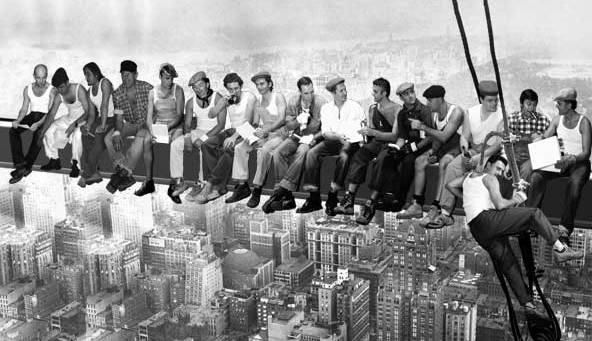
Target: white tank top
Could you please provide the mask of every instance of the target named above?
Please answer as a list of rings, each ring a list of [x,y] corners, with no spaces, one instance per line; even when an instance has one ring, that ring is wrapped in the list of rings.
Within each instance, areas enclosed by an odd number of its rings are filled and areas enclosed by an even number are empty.
[[[438,113],[434,113],[434,121],[436,126],[438,130],[443,131],[447,125],[453,112],[456,107],[454,104],[451,104],[444,119],[443,120],[439,120],[439,115]],[[462,133],[462,125],[457,129],[457,132],[460,136]]]
[[[102,90],[101,86],[103,81],[106,78],[102,78],[98,85],[98,89],[97,94],[95,97],[92,93],[92,86],[89,90],[89,96],[91,101],[95,106],[97,110],[98,115],[100,116],[100,113],[102,101]],[[109,98],[108,108],[107,113],[107,117],[113,117],[114,113],[113,95],[112,97],[112,94]]]
[[[582,151],[582,135],[580,131],[580,125],[584,115],[580,115],[580,117],[575,127],[571,129],[566,128],[564,124],[564,120],[565,116],[560,116],[560,122],[557,128],[557,137],[562,139],[563,141],[564,150],[565,154],[579,155]]]
[[[51,87],[50,85],[41,96],[36,96],[33,91],[33,84],[30,84],[27,88],[27,92],[30,102],[30,111],[35,112],[48,113],[50,99]]]
[[[193,114],[197,119],[197,129],[206,133],[212,129],[216,126],[218,122],[217,117],[212,118],[208,117],[209,111],[214,107],[215,103],[216,92],[213,92],[209,105],[205,108],[201,108],[198,104],[196,95],[192,98],[193,104]]]
[[[498,126],[503,119],[502,112],[498,109],[495,113],[490,113],[488,118],[484,121],[481,120],[481,111],[482,105],[480,104],[473,107],[468,110],[469,125],[473,143],[475,145],[481,145],[484,141],[487,134],[492,131],[496,131]]]
[[[463,204],[467,223],[471,222],[476,217],[482,212],[491,209],[496,209],[490,197],[490,193],[483,183],[483,179],[486,174],[471,178],[471,172],[465,179],[463,183]]]
[[[80,85],[81,84],[77,84],[75,92],[76,95],[75,100],[73,103],[68,103],[66,102],[61,94],[60,95],[62,102],[63,103],[64,103],[68,110],[68,115],[70,120],[73,121],[81,117],[84,113],[84,109],[81,102],[79,101],[78,96],[78,92]]]
[[[240,102],[237,104],[230,105],[227,110],[228,114],[228,119],[230,122],[230,128],[236,128],[242,125],[245,121],[245,113],[247,106],[248,102],[254,98],[254,96],[251,92],[243,91],[241,95],[242,95]]]

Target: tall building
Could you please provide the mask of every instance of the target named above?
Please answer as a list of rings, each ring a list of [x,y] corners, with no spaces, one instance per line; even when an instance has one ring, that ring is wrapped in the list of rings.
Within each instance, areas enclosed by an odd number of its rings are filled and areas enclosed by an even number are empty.
[[[305,238],[304,233],[304,222],[301,216],[297,214],[292,210],[285,211],[279,211],[269,214],[269,221],[274,224],[281,226],[281,229],[289,232],[290,238],[290,244],[293,245],[302,244]]]
[[[308,258],[312,260],[315,264],[316,268],[325,271],[336,271],[339,266],[343,267],[350,263],[352,259],[357,258],[359,253],[362,248],[370,244],[374,243],[379,229],[375,226],[366,227],[358,225],[355,221],[341,218],[324,219],[320,219],[313,223],[308,223],[306,227],[308,250]]]
[[[151,316],[147,319],[142,321],[138,324],[138,340],[140,341],[163,340],[167,339],[166,331],[165,328],[169,315],[167,312],[162,311],[155,314]]]
[[[7,186],[0,189],[0,227],[7,225],[16,225],[15,214],[15,205],[13,195],[13,190]]]
[[[147,297],[147,307],[152,312],[156,312],[165,310],[169,307],[171,299],[170,293],[171,291],[171,276],[162,274],[152,274],[142,273],[136,275],[138,288],[136,291],[145,293]]]
[[[266,220],[265,215],[261,211],[248,208],[246,205],[238,204],[231,210],[231,224],[233,232],[231,236],[239,241],[243,247],[250,248],[251,228],[251,221],[255,224],[265,224]]]
[[[142,236],[142,248],[144,263],[148,269],[155,269],[163,273],[179,275],[184,276],[186,268],[186,263],[202,252],[213,252],[210,240],[210,236],[203,232],[188,228],[178,229],[156,228]]]
[[[273,259],[276,267],[287,261],[289,259],[290,251],[290,241],[289,232],[279,229],[269,227],[267,220],[265,218],[249,222],[250,230],[250,247],[252,251],[265,258]]]
[[[98,290],[102,290],[113,287],[125,289],[132,289],[136,273],[140,273],[140,268],[139,251],[136,245],[130,241],[113,238],[109,239],[101,239],[85,244],[86,253],[85,257],[86,261],[86,268],[89,284],[94,287],[98,283]],[[90,292],[97,293],[94,289]]]
[[[224,235],[225,219],[227,215],[228,211],[227,205],[224,202],[226,196],[222,196],[215,200],[209,202],[205,205],[206,223],[206,227],[208,235],[210,235],[213,243],[221,243],[224,239]]]
[[[402,302],[401,295],[393,290],[383,286],[378,289],[376,301],[377,306],[376,321],[376,341],[388,341],[401,340],[400,320],[402,309]]]
[[[222,263],[221,259],[212,254],[204,253],[188,261],[186,267],[185,304],[189,304],[206,307],[216,292],[223,289],[223,284]]]
[[[50,174],[42,172],[41,173],[33,172],[28,177],[28,182],[22,197],[23,205],[24,223],[25,227],[30,227],[47,232],[53,237],[55,224],[60,221],[66,219],[65,196],[63,180],[68,175],[56,174]]]
[[[150,316],[150,311],[147,306],[147,296],[145,292],[140,292],[124,299],[120,304],[112,304],[113,326],[115,328],[134,329],[140,321],[144,320]]]
[[[34,272],[37,278],[44,280],[49,279],[50,275],[50,270],[48,267],[53,261],[53,240],[47,232],[40,231],[36,231],[35,236],[35,248],[34,252],[35,256],[35,261]]]
[[[82,301],[85,296],[84,294],[83,281],[85,271],[82,264],[70,264],[66,265],[62,264],[63,265],[50,265],[49,268],[51,272],[50,278],[56,281],[58,285],[60,299],[64,302]]]
[[[444,308],[445,329],[444,333],[445,337],[444,340],[449,341],[476,341],[477,321],[477,305],[465,302],[452,301],[452,302],[443,304]]]
[[[274,270],[274,280],[277,282],[286,284],[291,288],[303,288],[310,284],[315,271],[313,262],[305,257],[298,258],[291,258],[286,262],[283,263]]]
[[[113,237],[124,239],[134,242],[138,247],[142,247],[142,235],[147,232],[153,229],[153,218],[151,201],[150,196],[138,197],[130,193],[125,192],[114,196],[111,205],[112,231]]]
[[[31,277],[35,275],[35,240],[31,234],[23,233],[19,233],[15,231],[16,233],[10,235],[9,245],[10,247],[10,253],[12,264],[13,278],[22,278],[31,276]]]
[[[11,282],[1,287],[0,288],[0,316],[4,318],[8,318],[24,320],[25,318],[25,311],[24,296],[33,293],[35,286],[34,280],[26,279],[22,279],[17,281]]]
[[[251,330],[256,324],[256,299],[250,294],[237,292],[229,299],[229,327],[234,330],[246,332]]]
[[[58,261],[63,262],[67,259],[76,262],[80,260],[84,253],[84,246],[86,242],[98,238],[102,236],[102,227],[84,224],[79,220],[73,217],[70,217],[55,224],[55,245]]]

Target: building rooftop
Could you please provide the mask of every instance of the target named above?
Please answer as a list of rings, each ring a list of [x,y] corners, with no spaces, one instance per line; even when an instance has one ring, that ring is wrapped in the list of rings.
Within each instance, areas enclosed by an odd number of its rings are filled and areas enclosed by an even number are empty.
[[[242,272],[250,272],[250,268],[251,269],[265,263],[269,261],[267,258],[260,257],[254,252],[243,248],[233,250],[225,257],[223,262],[223,266],[229,269]]]
[[[81,307],[81,303],[76,301],[74,301],[65,306],[58,310],[53,312],[51,315],[54,316],[59,317],[63,317],[67,318],[70,317],[75,314],[80,307]]]
[[[300,271],[314,263],[311,260],[304,257],[300,257],[298,258],[290,258],[287,262],[283,263],[276,268],[277,271],[282,271],[295,273]]]
[[[152,316],[145,320],[139,323],[139,326],[148,327],[146,326],[156,325],[156,324],[164,322],[164,321],[169,315],[166,311],[161,311]]]

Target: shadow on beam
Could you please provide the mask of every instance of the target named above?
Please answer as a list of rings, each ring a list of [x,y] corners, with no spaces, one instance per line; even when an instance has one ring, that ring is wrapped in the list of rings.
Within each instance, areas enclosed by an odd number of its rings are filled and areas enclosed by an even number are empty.
[[[568,179],[561,179],[548,184],[542,209],[554,225],[559,223],[563,206],[564,190]],[[155,182],[162,184],[169,184],[170,180],[169,167],[169,150],[168,145],[156,144],[154,148],[154,168],[153,172]],[[592,186],[589,181],[584,187],[579,208],[576,217],[576,227],[581,228],[592,229],[592,212],[589,208],[589,203],[592,203]],[[195,150],[191,153],[186,153],[184,159],[184,178],[188,181],[194,181],[198,179],[199,171],[199,152]],[[5,147],[0,150],[0,167],[12,168],[12,158],[10,152],[8,133],[8,128],[0,126],[0,140],[4,142]],[[328,158],[323,162],[321,176],[321,192],[327,194],[333,173],[335,158]],[[427,172],[427,179],[426,204],[430,204],[433,200],[435,195],[435,185],[438,173],[436,167],[428,167]],[[109,177],[114,170],[105,151],[99,162],[99,167],[103,176]],[[60,173],[69,173],[71,155],[70,144],[65,149],[60,151],[60,156],[63,168]],[[270,195],[274,187],[273,168],[269,173],[264,190],[264,194]],[[365,186],[361,186],[357,198],[357,203],[361,204],[367,200],[370,190]],[[137,180],[142,181],[145,174],[144,163],[140,161],[134,173]],[[39,170],[39,166],[45,164],[48,160],[42,151],[37,160],[35,170]],[[249,160],[250,177],[254,175],[256,166],[255,159],[255,153]],[[28,147],[31,139],[31,134],[23,134],[23,144]],[[307,192],[294,193],[297,198],[307,198]],[[456,209],[455,214],[464,215],[463,209]]]

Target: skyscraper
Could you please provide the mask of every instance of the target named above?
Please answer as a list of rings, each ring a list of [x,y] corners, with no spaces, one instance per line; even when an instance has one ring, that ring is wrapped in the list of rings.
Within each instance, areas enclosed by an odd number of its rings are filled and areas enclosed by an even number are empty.
[[[445,333],[444,333],[446,341],[472,341],[476,340],[477,318],[477,306],[474,304],[463,302],[454,301],[450,303],[444,303]]]
[[[199,306],[207,307],[216,292],[223,289],[223,284],[222,265],[221,259],[212,254],[204,253],[197,256],[187,262],[186,269],[185,304],[191,304]]]
[[[113,197],[113,201],[111,205],[112,231],[113,237],[124,239],[134,242],[140,248],[142,245],[142,235],[147,232],[153,229],[153,221],[152,208],[150,196],[140,197],[133,195],[133,193],[123,192]]]

